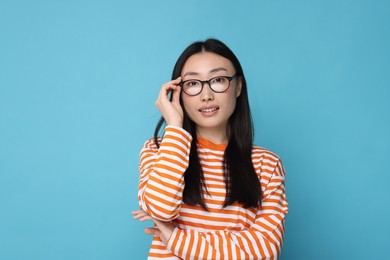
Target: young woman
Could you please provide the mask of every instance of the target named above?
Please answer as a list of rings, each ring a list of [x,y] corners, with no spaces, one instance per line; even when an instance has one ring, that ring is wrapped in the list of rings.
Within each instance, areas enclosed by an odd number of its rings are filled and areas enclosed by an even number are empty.
[[[138,198],[141,209],[133,212],[134,218],[142,221],[152,219],[155,224],[155,228],[146,228],[145,232],[154,236],[148,259],[277,259],[280,253],[284,234],[284,220],[288,210],[284,184],[285,174],[279,157],[266,149],[253,145],[253,128],[248,99],[246,82],[240,63],[232,51],[223,43],[214,39],[209,39],[204,42],[195,42],[185,49],[175,65],[171,81],[163,85],[155,105],[163,115],[156,128],[155,137],[147,141],[143,147],[140,156],[140,174]],[[157,137],[165,121],[166,125],[162,138]]]

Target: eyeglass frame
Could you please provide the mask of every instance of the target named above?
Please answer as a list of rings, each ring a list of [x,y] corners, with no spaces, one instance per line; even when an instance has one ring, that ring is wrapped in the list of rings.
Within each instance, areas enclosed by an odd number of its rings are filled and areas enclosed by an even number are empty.
[[[227,91],[230,87],[230,83],[233,79],[238,77],[238,73],[233,74],[235,75],[229,76],[217,76],[212,78],[208,80],[204,80],[204,81],[196,79],[191,79],[180,82],[178,85],[182,87],[182,90],[186,95],[191,96],[196,96],[200,94],[203,90],[204,84],[207,83],[208,83],[209,88],[215,93],[223,93]],[[185,92],[183,87],[184,83],[188,82],[189,81],[197,81],[201,83],[201,87],[199,93],[195,94],[196,95],[191,95],[186,92]],[[228,80],[229,84],[227,88],[223,91],[215,91],[211,86],[211,81],[216,78],[225,78]]]

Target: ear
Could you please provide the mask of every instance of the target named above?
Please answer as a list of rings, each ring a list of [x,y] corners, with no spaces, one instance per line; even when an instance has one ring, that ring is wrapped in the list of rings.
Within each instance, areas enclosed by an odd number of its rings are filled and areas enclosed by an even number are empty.
[[[240,95],[242,91],[242,78],[241,76],[237,78],[237,84],[236,95],[237,99]]]

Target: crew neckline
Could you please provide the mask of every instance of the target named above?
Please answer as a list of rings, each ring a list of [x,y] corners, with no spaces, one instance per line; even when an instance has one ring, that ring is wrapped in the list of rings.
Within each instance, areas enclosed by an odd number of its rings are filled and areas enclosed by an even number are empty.
[[[227,144],[224,143],[220,144],[215,143],[207,139],[205,139],[201,137],[197,137],[197,143],[203,147],[204,147],[215,150],[225,151]]]

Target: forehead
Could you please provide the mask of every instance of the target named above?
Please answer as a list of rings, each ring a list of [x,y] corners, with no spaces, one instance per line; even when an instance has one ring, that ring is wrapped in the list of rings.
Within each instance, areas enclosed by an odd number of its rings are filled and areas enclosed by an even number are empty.
[[[189,57],[183,67],[182,71],[182,75],[189,72],[193,72],[197,74],[204,75],[208,74],[213,70],[217,68],[222,68],[226,69],[226,71],[231,73],[234,72],[234,67],[230,60],[224,57],[214,53],[210,52],[202,52],[193,55]]]

